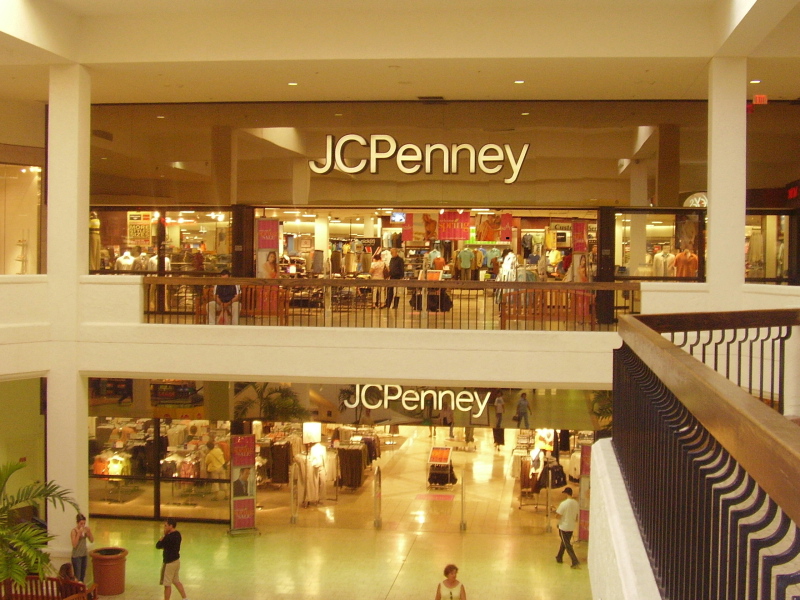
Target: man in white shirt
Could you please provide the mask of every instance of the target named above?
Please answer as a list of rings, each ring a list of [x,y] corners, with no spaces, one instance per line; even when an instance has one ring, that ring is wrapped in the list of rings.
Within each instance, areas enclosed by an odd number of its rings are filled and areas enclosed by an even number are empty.
[[[560,518],[558,525],[558,530],[561,542],[560,546],[556,559],[557,563],[562,563],[564,551],[568,553],[572,562],[571,568],[575,569],[579,568],[580,562],[575,554],[571,542],[571,538],[577,522],[579,513],[579,507],[578,503],[572,496],[572,488],[566,487],[562,492],[566,497],[557,508],[556,513]]]
[[[496,415],[496,428],[502,427],[502,421],[504,410],[504,400],[502,394],[498,393],[497,397],[494,403]]]

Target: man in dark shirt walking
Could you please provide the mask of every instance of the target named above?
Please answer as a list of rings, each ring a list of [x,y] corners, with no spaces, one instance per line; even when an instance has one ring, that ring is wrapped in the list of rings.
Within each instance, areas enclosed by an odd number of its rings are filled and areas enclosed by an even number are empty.
[[[399,254],[397,248],[393,248],[390,250],[391,256],[389,263],[389,279],[403,279],[405,274],[404,260]],[[396,296],[396,288],[392,287],[388,287],[387,298],[384,308],[398,308],[400,298],[399,294]]]
[[[183,586],[179,579],[180,561],[181,534],[177,530],[177,521],[173,518],[167,518],[164,524],[163,535],[156,544],[156,548],[163,550],[163,563],[161,571],[161,583],[164,587],[164,600],[169,600],[171,595],[171,586],[174,585],[181,595],[183,600],[188,600]]]

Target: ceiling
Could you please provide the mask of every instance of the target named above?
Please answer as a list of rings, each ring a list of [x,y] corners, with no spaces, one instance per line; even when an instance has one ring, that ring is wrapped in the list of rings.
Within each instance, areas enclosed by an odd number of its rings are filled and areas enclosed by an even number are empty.
[[[214,104],[182,111],[180,103],[290,103],[286,113],[273,104],[265,121],[256,112],[231,117],[227,125],[240,132],[241,182],[255,186],[289,181],[293,157],[318,158],[325,132],[389,133],[416,142],[423,131],[440,130],[439,137],[489,141],[494,138],[532,145],[516,201],[545,203],[571,182],[574,188],[567,205],[586,204],[591,198],[627,195],[629,174],[618,172],[618,160],[653,159],[655,150],[635,148],[636,128],[667,123],[681,126],[681,191],[704,190],[706,171],[706,110],[711,60],[717,57],[747,57],[747,79],[746,96],[765,94],[771,103],[748,117],[748,187],[779,187],[800,176],[800,77],[800,0],[493,0],[235,0],[0,0],[0,102],[47,103],[52,65],[82,64],[89,74],[93,104],[140,104],[135,115],[94,112],[92,128],[113,135],[112,141],[93,135],[93,185],[110,197],[122,182],[130,196],[168,194],[179,185],[191,196],[197,183],[210,181],[209,159],[213,154],[212,128],[220,124]],[[306,143],[304,150],[282,146],[252,133],[259,128],[298,128]],[[458,203],[437,187],[430,192],[443,205]],[[317,102],[305,115],[297,102]],[[407,101],[389,109],[373,102]],[[702,110],[685,110],[695,100]]]
[[[92,98],[95,103],[375,100],[411,100],[426,96],[440,96],[450,100],[601,100],[706,99],[710,58],[730,52],[749,57],[748,77],[762,80],[747,92],[767,94],[774,101],[800,98],[800,7],[795,0],[759,0],[733,31],[715,31],[725,19],[715,14],[737,9],[736,0],[500,0],[490,3],[483,0],[385,0],[379,3],[367,0],[169,0],[13,0],[6,4],[22,6],[18,12],[0,6],[0,98],[47,100],[49,64],[79,62],[87,66],[92,77]]]

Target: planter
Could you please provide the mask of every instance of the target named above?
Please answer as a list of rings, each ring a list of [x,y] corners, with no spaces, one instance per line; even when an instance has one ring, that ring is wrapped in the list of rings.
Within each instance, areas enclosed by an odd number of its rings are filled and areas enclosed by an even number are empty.
[[[112,596],[124,593],[125,585],[125,565],[128,552],[125,548],[112,547],[94,549],[90,553],[92,560],[94,579],[99,596]]]

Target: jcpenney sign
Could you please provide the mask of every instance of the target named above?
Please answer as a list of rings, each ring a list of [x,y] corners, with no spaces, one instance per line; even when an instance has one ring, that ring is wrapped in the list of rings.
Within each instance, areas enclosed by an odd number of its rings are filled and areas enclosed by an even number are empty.
[[[518,177],[529,148],[529,144],[525,144],[516,156],[510,144],[487,144],[476,149],[472,144],[427,144],[423,147],[411,143],[399,145],[393,136],[382,134],[371,135],[368,140],[361,135],[349,134],[336,139],[335,135],[327,135],[325,163],[321,164],[314,160],[309,161],[309,166],[314,173],[326,174],[336,169],[349,174],[361,173],[368,168],[371,174],[377,174],[382,161],[395,161],[398,169],[405,174],[415,174],[421,171],[427,174],[432,174],[434,157],[438,154],[441,159],[443,174],[459,174],[459,158],[464,157],[469,166],[469,173],[474,174],[479,171],[486,174],[494,174],[499,172],[508,164],[512,171],[511,175],[503,180],[506,184],[513,184]],[[348,163],[345,158],[345,149],[350,143],[369,149],[369,157]]]
[[[470,412],[474,418],[479,418],[484,412],[492,392],[486,392],[482,398],[478,391],[470,390],[464,390],[457,392],[446,389],[405,389],[399,385],[381,385],[371,384],[363,385],[357,384],[355,388],[356,392],[353,398],[343,403],[349,408],[355,408],[360,405],[368,409],[389,408],[389,403],[398,400],[407,411],[421,410],[430,405],[435,410],[441,410],[445,402],[449,402],[454,411]],[[378,393],[367,393],[371,388],[375,389]]]

